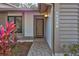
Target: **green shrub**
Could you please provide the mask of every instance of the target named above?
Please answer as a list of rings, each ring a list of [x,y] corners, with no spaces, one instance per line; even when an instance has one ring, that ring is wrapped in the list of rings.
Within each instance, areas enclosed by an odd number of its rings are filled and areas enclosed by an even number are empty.
[[[70,52],[71,55],[72,57],[72,55],[76,56],[79,50],[79,44],[73,44],[75,45],[71,45],[67,46],[68,45],[63,45],[64,51],[64,56],[68,56],[69,54]],[[65,48],[68,48],[68,51],[65,50],[67,49]],[[68,52],[69,52],[69,53],[66,53]]]

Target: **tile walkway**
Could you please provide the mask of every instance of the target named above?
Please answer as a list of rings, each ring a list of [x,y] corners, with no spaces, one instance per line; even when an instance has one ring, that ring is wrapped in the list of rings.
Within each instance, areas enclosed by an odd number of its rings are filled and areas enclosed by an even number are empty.
[[[29,51],[28,56],[51,56],[51,54],[52,56],[51,51],[48,46],[46,42],[43,38],[38,38],[40,39],[34,39],[33,43]]]

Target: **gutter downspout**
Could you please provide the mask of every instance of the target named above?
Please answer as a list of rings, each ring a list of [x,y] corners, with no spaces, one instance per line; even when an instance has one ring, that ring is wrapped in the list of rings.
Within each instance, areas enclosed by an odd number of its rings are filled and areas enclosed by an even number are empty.
[[[53,54],[55,57],[55,46],[54,48],[55,44],[55,28],[54,30],[55,26],[55,4],[53,2]]]

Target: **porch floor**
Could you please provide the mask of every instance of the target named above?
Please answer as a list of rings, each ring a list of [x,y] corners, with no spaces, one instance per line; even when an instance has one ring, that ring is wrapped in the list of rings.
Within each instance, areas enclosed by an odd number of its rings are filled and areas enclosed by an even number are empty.
[[[44,39],[42,38],[36,38],[38,39],[34,39],[34,41],[29,51],[28,56],[51,56],[52,55],[51,51],[48,46],[48,45]]]

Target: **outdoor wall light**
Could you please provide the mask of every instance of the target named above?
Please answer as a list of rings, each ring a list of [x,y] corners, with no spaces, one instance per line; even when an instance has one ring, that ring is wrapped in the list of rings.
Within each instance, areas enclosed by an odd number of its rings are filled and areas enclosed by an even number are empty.
[[[45,15],[43,16],[47,18],[48,16],[49,15]]]

